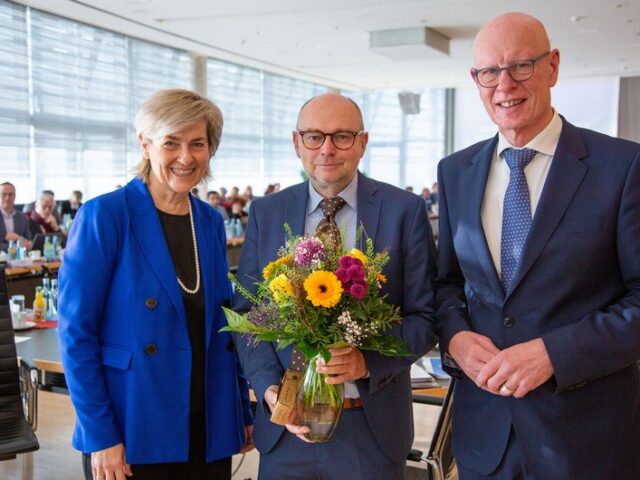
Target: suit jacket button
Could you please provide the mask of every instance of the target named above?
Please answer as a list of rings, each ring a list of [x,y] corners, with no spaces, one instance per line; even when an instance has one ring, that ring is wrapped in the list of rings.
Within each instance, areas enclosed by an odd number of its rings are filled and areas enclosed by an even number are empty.
[[[156,354],[157,352],[157,346],[154,344],[149,344],[145,346],[145,353],[150,356],[152,356]]]
[[[145,300],[145,306],[150,309],[155,309],[157,305],[157,301],[154,297],[150,297]]]
[[[503,323],[505,327],[512,327],[515,323],[514,319],[510,317],[505,317]]]

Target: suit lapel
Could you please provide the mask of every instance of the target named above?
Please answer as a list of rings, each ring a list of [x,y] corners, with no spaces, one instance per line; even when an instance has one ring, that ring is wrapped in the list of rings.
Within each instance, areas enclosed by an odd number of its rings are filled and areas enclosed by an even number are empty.
[[[481,218],[481,212],[485,189],[498,138],[497,134],[493,139],[489,140],[470,161],[467,169],[462,172],[460,184],[468,187],[468,191],[462,197],[462,204],[456,206],[459,212],[460,219],[458,222],[459,228],[468,225],[466,229],[472,248],[480,266],[491,288],[498,299],[503,300],[504,292],[493,261],[488,245]]]
[[[201,276],[201,284],[204,288],[205,304],[205,345],[209,345],[214,325],[217,319],[215,306],[216,300],[222,295],[216,288],[220,280],[219,270],[224,270],[220,263],[218,252],[226,255],[226,245],[222,245],[218,246],[219,241],[215,234],[214,229],[209,226],[214,222],[209,222],[210,218],[209,212],[204,209],[202,203],[190,197],[198,246],[199,261]]]
[[[284,211],[284,222],[288,223],[295,235],[305,235],[306,210],[307,210],[309,182],[306,181],[291,188],[288,196],[285,200]],[[284,233],[285,243],[288,239]]]
[[[128,208],[130,212],[133,231],[140,248],[150,267],[167,293],[179,316],[186,325],[186,319],[180,290],[176,278],[176,274],[171,257],[154,204],[146,186],[138,179],[134,179],[126,186]]]
[[[507,298],[515,289],[544,249],[563,216],[588,170],[587,166],[580,160],[588,156],[588,151],[577,129],[563,119],[563,126],[560,138],[533,220],[530,232],[524,247],[521,260],[507,295]]]
[[[377,234],[380,217],[381,207],[381,199],[377,194],[377,186],[358,171],[357,206],[357,227],[363,226],[364,232],[360,241],[359,249],[364,250],[366,247],[365,242],[367,238],[371,238],[376,243]]]

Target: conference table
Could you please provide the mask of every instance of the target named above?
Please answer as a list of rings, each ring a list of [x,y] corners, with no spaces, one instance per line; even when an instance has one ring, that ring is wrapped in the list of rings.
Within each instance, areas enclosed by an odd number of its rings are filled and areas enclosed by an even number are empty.
[[[64,380],[64,372],[61,360],[57,328],[45,328],[35,329],[15,332],[17,354],[39,370],[40,388],[48,390],[66,392],[66,384]],[[435,405],[441,405],[448,388],[448,380],[442,378],[432,387],[413,390],[414,402]],[[431,356],[437,355],[437,352],[431,352]]]

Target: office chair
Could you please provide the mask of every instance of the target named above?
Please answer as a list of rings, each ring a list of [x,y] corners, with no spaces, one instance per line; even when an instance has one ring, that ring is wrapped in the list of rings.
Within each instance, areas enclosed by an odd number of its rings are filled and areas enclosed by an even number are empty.
[[[5,275],[5,266],[0,264],[0,461],[14,458],[18,454],[35,451],[40,447],[32,427],[25,416],[21,391],[19,371],[12,322],[8,302],[7,285]],[[37,380],[37,373],[35,376],[33,369],[24,362],[20,369],[28,375],[25,379],[29,384],[23,384],[23,390],[28,393],[27,403],[34,405],[37,391],[33,382]],[[35,425],[35,417],[33,409],[29,415]]]
[[[455,461],[451,449],[451,420],[454,391],[455,379],[452,377],[447,393],[442,401],[442,408],[435,427],[427,455],[423,457],[423,452],[414,448],[406,459],[416,462],[423,462],[427,464],[426,471],[414,472],[412,478],[416,480],[422,479],[427,480],[452,480],[458,478]],[[407,475],[408,477],[411,473],[407,467]],[[426,403],[433,404],[430,400]],[[419,399],[414,401],[421,403]]]

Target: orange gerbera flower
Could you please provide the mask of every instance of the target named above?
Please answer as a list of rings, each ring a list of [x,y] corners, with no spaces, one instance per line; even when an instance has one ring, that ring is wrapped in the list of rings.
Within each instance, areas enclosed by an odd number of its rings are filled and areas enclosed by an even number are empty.
[[[318,270],[310,274],[304,281],[303,286],[307,294],[307,299],[316,307],[322,306],[329,308],[335,306],[340,300],[343,290],[341,282],[334,273],[322,270]]]

